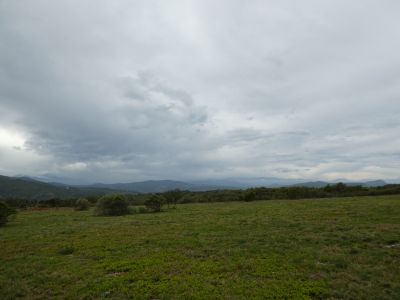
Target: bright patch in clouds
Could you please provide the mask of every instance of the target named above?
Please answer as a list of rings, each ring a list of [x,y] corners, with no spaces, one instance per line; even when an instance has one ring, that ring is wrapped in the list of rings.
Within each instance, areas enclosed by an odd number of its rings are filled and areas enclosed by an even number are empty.
[[[25,140],[25,139],[22,134],[14,130],[4,129],[6,128],[0,128],[0,146],[6,147],[10,147],[20,149],[24,146]]]
[[[78,162],[74,163],[68,164],[62,167],[64,169],[67,171],[81,171],[86,170],[87,166],[87,164],[82,162]]]

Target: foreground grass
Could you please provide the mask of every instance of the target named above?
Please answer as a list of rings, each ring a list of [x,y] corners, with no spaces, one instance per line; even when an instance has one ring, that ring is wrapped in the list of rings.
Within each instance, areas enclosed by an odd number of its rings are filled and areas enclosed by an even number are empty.
[[[319,200],[285,201],[268,201],[179,205],[177,209],[157,214],[145,214],[120,217],[94,217],[91,212],[78,212],[67,209],[21,212],[15,220],[0,230],[0,299],[30,298],[95,299],[101,298],[122,299],[215,299],[280,298],[293,299],[337,298],[354,299],[400,299],[400,196]]]

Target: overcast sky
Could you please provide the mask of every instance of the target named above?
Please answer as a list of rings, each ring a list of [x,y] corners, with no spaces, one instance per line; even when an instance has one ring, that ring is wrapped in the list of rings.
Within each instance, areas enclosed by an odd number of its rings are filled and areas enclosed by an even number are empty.
[[[304,1],[240,0],[155,1],[63,0],[0,0],[0,174],[59,177],[85,182],[124,182],[151,179],[204,179],[242,177],[271,177],[331,180],[345,178],[350,180],[387,179],[398,180],[400,174],[400,0],[308,0]]]

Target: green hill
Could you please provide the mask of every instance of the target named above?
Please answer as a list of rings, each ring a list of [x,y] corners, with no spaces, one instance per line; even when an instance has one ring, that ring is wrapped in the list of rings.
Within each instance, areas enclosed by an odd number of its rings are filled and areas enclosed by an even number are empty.
[[[0,198],[7,199],[17,199],[40,200],[46,200],[56,198],[64,199],[100,194],[109,193],[113,191],[105,188],[100,188],[84,187],[80,188],[67,186],[58,186],[34,180],[30,178],[16,178],[0,175]]]

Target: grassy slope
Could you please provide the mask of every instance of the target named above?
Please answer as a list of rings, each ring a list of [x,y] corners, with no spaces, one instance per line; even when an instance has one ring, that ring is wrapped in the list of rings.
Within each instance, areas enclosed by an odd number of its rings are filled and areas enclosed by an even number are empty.
[[[158,299],[181,298],[202,299],[219,298],[232,299],[255,298],[297,298],[396,299],[400,294],[400,248],[390,246],[400,242],[400,196],[387,197],[289,201],[270,201],[179,205],[177,209],[158,214],[133,215],[122,217],[95,217],[89,212],[76,212],[69,209],[23,212],[5,228],[0,229],[0,294],[3,299],[13,299],[18,296],[35,299],[52,298],[111,298]]]

